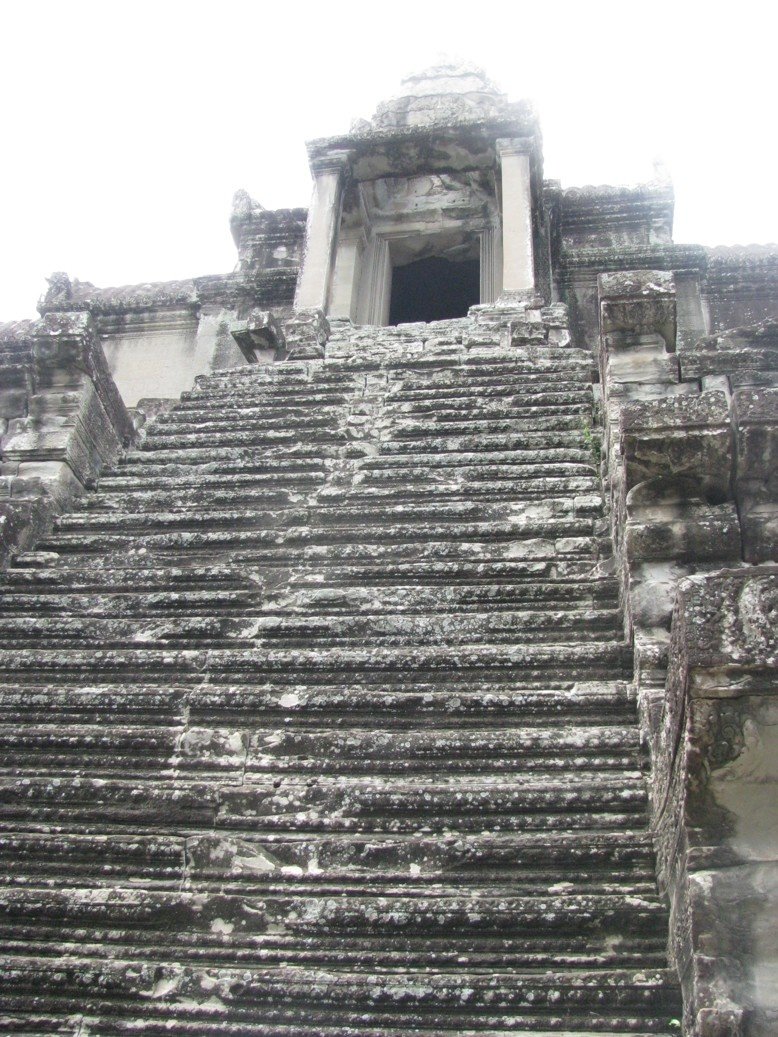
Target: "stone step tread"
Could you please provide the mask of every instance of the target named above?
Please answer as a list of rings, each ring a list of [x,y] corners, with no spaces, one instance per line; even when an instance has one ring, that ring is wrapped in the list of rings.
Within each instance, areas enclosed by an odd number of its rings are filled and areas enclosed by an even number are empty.
[[[299,1027],[294,1022],[289,1025],[257,1022],[245,1024],[210,1018],[198,1021],[181,1019],[176,1020],[176,1033],[184,1037],[218,1037],[300,1037]],[[81,1017],[49,1015],[37,1011],[23,1017],[0,1013],[0,1027],[3,1033],[31,1035],[38,1037],[42,1034],[60,1034],[72,1037],[75,1025],[81,1025]],[[594,1031],[584,1022],[574,1030],[566,1027],[564,1031],[543,1029],[504,1029],[507,1023],[503,1020],[499,1029],[492,1028],[488,1030],[489,1037],[622,1037],[627,1033],[632,1037],[655,1037],[656,1033],[668,1034],[667,1027],[650,1031],[632,1029],[615,1031],[611,1028]],[[159,1037],[167,1032],[165,1018],[123,1019],[112,1012],[106,1016],[89,1016],[88,1023],[103,1037],[126,1037],[129,1033]],[[357,1023],[352,1027],[336,1023],[332,1026],[307,1026],[306,1037],[408,1037],[408,1031],[404,1024],[383,1026],[378,1029]],[[422,1024],[414,1024],[413,1033],[425,1037],[451,1037],[452,1032],[461,1037],[484,1037],[484,1031],[458,1026],[454,1031]]]
[[[389,883],[422,883],[425,889],[439,870],[447,882],[462,881],[464,876],[478,887],[499,885],[507,875],[542,874],[541,889],[562,892],[576,889],[576,882],[565,881],[563,889],[557,889],[557,874],[562,871],[605,880],[622,873],[648,877],[655,892],[652,864],[653,841],[648,830],[609,831],[581,833],[553,832],[506,833],[490,831],[461,835],[363,835],[346,833],[337,837],[253,834],[238,838],[229,833],[198,831],[120,834],[88,833],[80,831],[7,831],[0,832],[0,854],[19,856],[19,863],[40,863],[69,855],[88,863],[112,861],[121,868],[133,861],[142,865],[188,872],[200,882],[212,877],[238,882],[284,883],[282,889],[328,884],[336,876],[347,876],[350,882],[380,880],[383,875]],[[8,872],[2,879],[13,883],[20,873]],[[415,861],[421,865],[415,877],[409,865]]]
[[[105,1004],[116,1016],[116,1005],[132,998],[131,1017],[149,1015],[175,1018],[185,1007],[187,1021],[199,1013],[213,1020],[212,991],[216,984],[223,1012],[228,1008],[232,1017],[259,1010],[264,1026],[283,1021],[311,1032],[310,1025],[325,1024],[364,1026],[404,1025],[407,1032],[417,1032],[417,1024],[451,1029],[460,1034],[476,1014],[481,1031],[528,1025],[534,1030],[541,1029],[545,1018],[558,1025],[561,1010],[568,1026],[590,1029],[642,1030],[645,1016],[674,1009],[677,1002],[673,976],[667,969],[567,969],[543,971],[511,969],[500,972],[460,970],[439,972],[421,967],[385,973],[285,965],[258,967],[248,975],[240,966],[212,968],[170,963],[160,979],[157,963],[140,964],[137,960],[61,959],[55,963],[33,958],[7,956],[0,960],[0,1006],[7,1011],[16,1002],[29,1005],[29,991],[40,991],[38,1008],[50,1000],[88,1012]]]
[[[590,513],[603,505],[597,480],[588,474],[583,477],[538,479],[528,480],[528,486],[545,495],[541,504],[524,500],[489,502],[458,499],[444,499],[433,503],[425,501],[364,500],[360,488],[331,487],[317,493],[314,502],[286,508],[261,509],[223,505],[188,514],[189,521],[196,526],[253,519],[266,525],[315,527],[325,522],[331,525],[349,525],[360,518],[367,527],[375,518],[399,520],[405,518],[416,523],[427,521],[442,525],[445,519],[491,521],[510,518],[515,526],[527,520],[550,519],[557,515],[588,509]],[[178,510],[162,509],[154,511],[126,511],[102,514],[80,511],[69,512],[59,517],[56,528],[65,531],[104,525],[117,526],[136,522],[181,523],[182,517]]]
[[[332,673],[340,674],[434,673],[448,681],[456,679],[457,674],[484,669],[491,673],[508,668],[516,671],[516,679],[520,681],[520,668],[537,667],[546,671],[564,671],[566,667],[592,665],[596,668],[627,666],[631,660],[631,645],[614,641],[604,645],[569,644],[563,643],[540,645],[528,644],[461,646],[451,649],[446,646],[321,648],[312,649],[250,648],[167,650],[163,652],[140,648],[120,648],[102,651],[72,649],[40,650],[31,649],[7,650],[0,659],[0,673],[31,671],[106,671],[146,663],[151,665],[160,673],[201,673],[207,669],[212,678],[221,673],[237,675],[250,673],[255,681],[262,672],[284,677],[287,684],[296,671],[308,675]],[[567,680],[576,680],[573,672],[567,670]]]
[[[384,686],[362,686],[353,684],[278,686],[272,682],[247,686],[216,683],[204,686],[177,685],[166,680],[156,684],[138,684],[94,682],[76,689],[65,684],[0,684],[0,716],[11,722],[36,723],[66,716],[71,724],[105,722],[105,706],[110,703],[110,715],[115,723],[182,726],[188,722],[196,726],[255,725],[276,716],[294,725],[300,721],[315,722],[318,717],[341,720],[345,709],[355,725],[366,722],[411,726],[430,722],[469,725],[489,722],[508,723],[520,716],[524,725],[574,722],[581,728],[606,719],[619,724],[635,724],[634,699],[624,683],[584,682],[564,690],[541,689],[517,690],[513,683],[471,681],[463,685],[451,684],[443,688],[435,683],[414,682]]]
[[[535,473],[512,475],[498,481],[474,480],[465,481],[449,470],[443,469],[441,474],[427,472],[426,480],[420,472],[416,480],[390,480],[372,477],[369,482],[360,482],[354,486],[327,486],[322,483],[272,490],[266,487],[228,486],[209,486],[205,480],[199,485],[190,488],[182,485],[155,490],[137,487],[129,491],[108,493],[103,490],[82,500],[71,515],[106,514],[131,517],[138,512],[178,514],[182,510],[190,514],[194,508],[204,521],[211,512],[215,514],[226,508],[259,507],[274,514],[282,514],[305,505],[315,508],[339,506],[345,509],[358,506],[369,507],[385,501],[389,504],[403,505],[435,501],[440,507],[473,506],[477,501],[488,507],[491,503],[504,500],[522,502],[564,493],[571,495],[599,494],[600,482],[585,465],[571,471],[550,473],[542,477]]]
[[[55,592],[43,593],[36,587],[9,592],[0,586],[0,624],[7,619],[23,618],[15,614],[20,612],[30,619],[30,613],[63,618],[73,615],[100,617],[111,616],[151,617],[186,614],[211,616],[214,612],[230,612],[240,609],[244,615],[249,611],[255,613],[261,608],[262,593],[260,588],[248,589],[221,588],[173,591],[169,590],[149,590],[142,587],[128,587],[122,590],[109,589],[110,585],[99,593],[73,592],[58,586]]]
[[[259,550],[268,562],[274,557],[292,563],[302,549],[310,549],[310,559],[316,558],[315,549],[330,547],[332,560],[388,561],[403,562],[413,555],[420,559],[445,560],[457,557],[493,561],[522,558],[525,542],[533,541],[528,560],[552,560],[557,553],[552,549],[538,554],[534,542],[544,535],[553,539],[592,536],[594,523],[591,515],[599,513],[599,502],[589,503],[588,496],[580,510],[582,514],[525,523],[493,520],[462,522],[453,518],[444,524],[418,523],[409,515],[404,525],[359,525],[356,514],[350,524],[323,526],[294,525],[274,528],[256,524],[256,518],[244,514],[239,521],[233,513],[224,513],[220,525],[206,524],[202,529],[186,527],[186,521],[172,515],[166,527],[155,527],[152,522],[123,523],[114,528],[73,524],[41,540],[39,546],[45,550],[87,554],[137,551],[138,531],[143,530],[144,552],[180,552],[179,562],[200,550],[223,552],[225,548],[235,548],[244,553]]]
[[[312,411],[319,415],[335,415],[360,400],[373,401],[382,405],[386,413],[407,411],[432,412],[442,406],[457,409],[475,407],[493,408],[548,406],[591,403],[592,391],[588,383],[580,382],[525,383],[519,380],[498,385],[490,384],[483,386],[471,378],[466,382],[416,390],[391,383],[385,387],[365,387],[362,393],[304,393],[291,391],[258,393],[236,397],[217,406],[210,394],[193,399],[184,399],[168,413],[157,415],[152,426],[158,428],[203,422],[243,420],[272,414],[277,420],[307,417]]]
[[[578,419],[574,419],[564,428],[538,429],[536,425],[529,426],[519,434],[508,432],[490,434],[481,430],[467,431],[458,426],[453,428],[444,437],[437,428],[432,434],[401,438],[383,438],[379,446],[380,455],[418,453],[511,452],[536,448],[584,447],[583,426]]]
[[[105,494],[122,494],[151,492],[166,488],[175,492],[180,485],[186,488],[203,485],[207,487],[226,487],[245,486],[258,489],[265,488],[271,491],[281,489],[306,489],[320,485],[326,479],[327,473],[323,463],[318,463],[298,471],[290,466],[291,471],[244,471],[240,465],[227,466],[225,470],[214,471],[212,466],[205,466],[201,469],[191,466],[167,473],[156,468],[149,472],[129,470],[118,476],[101,475],[98,484],[98,492],[89,497]]]
[[[212,592],[217,588],[227,591],[247,589],[254,592],[259,585],[256,577],[245,575],[238,567],[231,565],[204,565],[179,566],[169,559],[150,559],[146,553],[135,555],[135,561],[116,559],[110,568],[99,568],[90,560],[81,568],[72,556],[62,556],[48,552],[37,552],[17,556],[13,565],[2,575],[2,579],[15,589],[26,585],[38,591],[49,587],[53,593],[59,593],[61,589],[107,589],[118,592],[142,592],[148,587],[153,587],[156,593],[173,593],[173,588],[181,588],[180,593]],[[67,562],[77,563],[68,566]]]
[[[563,391],[554,386],[540,386],[525,392],[518,386],[475,388],[470,387],[412,391],[386,391],[379,388],[342,396],[295,398],[259,396],[255,394],[222,398],[205,397],[179,404],[166,414],[158,416],[148,424],[147,432],[172,432],[179,427],[191,431],[224,425],[232,427],[236,422],[249,427],[257,420],[262,428],[267,424],[283,427],[288,422],[305,427],[313,418],[319,422],[340,422],[348,415],[379,411],[383,422],[389,424],[404,417],[433,420],[443,412],[456,421],[472,410],[475,417],[508,416],[518,413],[528,416],[548,410],[551,415],[558,412],[591,413],[592,397],[591,388],[580,385]]]
[[[0,579],[15,591],[22,587],[45,593],[59,593],[61,589],[79,591],[109,588],[116,591],[209,589],[219,587],[238,589],[263,587],[266,576],[280,571],[300,593],[316,594],[320,589],[325,600],[333,596],[345,601],[348,594],[374,593],[373,587],[393,588],[399,593],[424,595],[428,591],[475,595],[483,588],[483,596],[522,594],[528,599],[578,597],[585,587],[598,599],[615,595],[617,586],[614,576],[603,573],[583,546],[595,540],[581,537],[581,557],[576,557],[578,538],[563,537],[561,541],[528,539],[512,542],[513,557],[487,557],[479,545],[451,544],[413,545],[357,546],[342,544],[307,547],[294,556],[264,552],[238,550],[227,553],[231,564],[208,566],[196,552],[183,555],[136,550],[97,558],[71,553],[41,552],[34,556],[17,556],[15,567],[7,569]],[[342,584],[351,581],[363,585],[346,589]],[[180,563],[191,560],[191,569]]]
[[[488,727],[448,728],[435,725],[425,729],[389,728],[372,725],[340,725],[334,719],[332,727],[317,727],[309,722],[292,725],[252,724],[252,728],[187,726],[183,727],[94,724],[61,726],[30,723],[23,725],[0,724],[0,758],[4,767],[28,768],[33,765],[27,754],[40,753],[51,754],[42,768],[48,770],[54,756],[63,759],[74,755],[92,761],[104,759],[110,764],[110,753],[126,753],[130,762],[135,754],[138,766],[148,767],[151,757],[174,769],[205,764],[225,768],[261,769],[274,760],[280,768],[309,770],[313,767],[337,769],[361,761],[377,761],[390,771],[417,762],[450,758],[454,771],[462,760],[486,761],[495,773],[509,766],[509,760],[530,755],[529,767],[548,771],[556,768],[623,767],[635,772],[639,742],[635,728],[603,727]],[[317,761],[316,753],[326,751],[334,755]],[[504,754],[496,760],[492,754]]]

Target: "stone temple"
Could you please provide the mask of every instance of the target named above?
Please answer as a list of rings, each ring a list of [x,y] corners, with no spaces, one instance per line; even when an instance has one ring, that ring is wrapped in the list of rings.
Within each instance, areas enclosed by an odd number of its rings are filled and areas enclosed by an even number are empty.
[[[310,142],[311,208],[269,211],[240,191],[231,216],[239,263],[234,273],[108,290],[53,274],[37,320],[0,325],[0,715],[1,917],[0,1031],[11,1034],[368,1037],[617,1037],[776,1037],[778,1025],[778,249],[674,245],[670,184],[566,189],[544,177],[540,128],[529,104],[509,102],[476,68],[444,63],[404,82],[399,95],[341,137]]]

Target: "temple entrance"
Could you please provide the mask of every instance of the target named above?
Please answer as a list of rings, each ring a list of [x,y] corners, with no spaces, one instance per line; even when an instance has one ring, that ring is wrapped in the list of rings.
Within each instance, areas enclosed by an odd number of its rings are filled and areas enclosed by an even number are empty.
[[[394,267],[392,274],[389,320],[390,325],[415,322],[426,322],[465,317],[470,307],[480,302],[480,261],[476,259],[454,261],[438,256],[432,256]]]

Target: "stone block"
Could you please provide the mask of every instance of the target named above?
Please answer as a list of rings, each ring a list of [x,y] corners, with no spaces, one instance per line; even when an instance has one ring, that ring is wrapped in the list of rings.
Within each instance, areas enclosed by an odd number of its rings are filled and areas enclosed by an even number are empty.
[[[265,311],[254,308],[246,319],[234,322],[230,328],[230,332],[249,363],[268,362],[281,357],[284,353],[286,342],[284,332],[279,322],[271,311]]]
[[[650,502],[627,496],[627,526],[625,534],[625,547],[631,564],[653,561],[697,562],[739,560],[741,556],[741,537],[737,511],[733,503],[713,505],[697,500],[658,500]]]
[[[756,562],[778,559],[778,389],[768,387],[738,388],[733,395],[736,458],[735,469],[735,492],[740,510],[744,543],[744,556],[747,561]]]
[[[601,334],[612,346],[625,345],[639,340],[641,336],[658,335],[663,341],[667,351],[674,352],[676,337],[676,296],[674,279],[670,272],[653,270],[638,270],[600,274],[598,280]]]
[[[626,486],[628,490],[647,480],[692,480],[690,490],[693,496],[713,501],[724,501],[729,496],[732,471],[732,439],[727,395],[722,391],[710,391],[697,395],[678,394],[662,399],[629,402],[621,408],[620,419],[621,452],[626,470]]]
[[[672,385],[679,381],[679,367],[677,357],[666,354],[663,342],[656,337],[647,341],[635,344],[628,348],[615,347],[609,350],[606,365],[606,378],[609,385],[613,383],[623,383],[643,385]]]
[[[329,323],[321,310],[298,310],[294,316],[285,323],[284,330],[287,352],[287,360],[320,359],[324,357],[325,346],[330,334],[330,328]]]

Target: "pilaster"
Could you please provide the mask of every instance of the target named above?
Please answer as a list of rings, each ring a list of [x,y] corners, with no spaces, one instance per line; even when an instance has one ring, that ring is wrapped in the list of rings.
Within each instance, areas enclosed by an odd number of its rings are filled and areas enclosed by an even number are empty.
[[[497,157],[501,172],[502,250],[502,296],[534,295],[535,287],[532,218],[531,167],[532,140],[528,138],[503,138],[496,141]]]
[[[295,310],[307,310],[316,309],[327,313],[343,199],[343,191],[349,166],[349,153],[345,151],[334,151],[311,161],[311,167],[314,177],[314,189],[307,220],[305,246],[302,265],[295,298]]]

